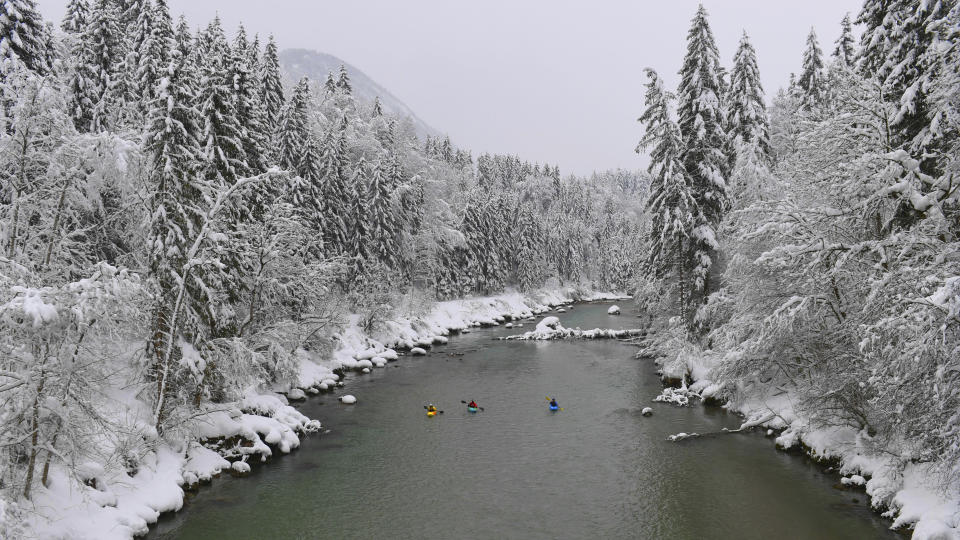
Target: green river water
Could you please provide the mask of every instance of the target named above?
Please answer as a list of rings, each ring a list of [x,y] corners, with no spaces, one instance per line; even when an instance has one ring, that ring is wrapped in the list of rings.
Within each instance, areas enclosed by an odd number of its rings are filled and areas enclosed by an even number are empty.
[[[740,425],[741,419],[720,409],[696,405],[686,408],[650,403],[662,388],[652,363],[633,358],[634,348],[616,341],[504,342],[492,338],[533,329],[529,322],[524,329],[486,329],[459,336],[424,357],[404,357],[369,375],[351,375],[338,393],[312,398],[300,406],[303,413],[322,422],[327,432],[303,437],[301,447],[240,479],[222,476],[189,500],[181,512],[164,516],[150,532],[149,539],[484,539],[624,538],[653,539],[844,539],[901,538],[888,530],[889,524],[868,509],[865,493],[834,489],[837,478],[804,458],[775,451],[772,441],[755,432],[673,442],[664,439],[677,432],[712,432]],[[592,303],[559,315],[565,327],[635,327],[634,316],[608,317],[608,303]],[[486,411],[469,414],[459,400],[476,399]],[[422,405],[434,401],[445,413],[428,419]],[[547,408],[546,395],[556,396],[564,410],[552,414]],[[347,393],[357,396],[357,405],[341,405],[335,397]],[[645,419],[639,411],[653,405],[655,414]]]

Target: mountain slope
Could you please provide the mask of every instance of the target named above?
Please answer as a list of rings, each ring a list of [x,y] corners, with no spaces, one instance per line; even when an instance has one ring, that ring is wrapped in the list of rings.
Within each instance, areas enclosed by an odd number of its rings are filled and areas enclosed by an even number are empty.
[[[280,54],[281,68],[286,76],[295,81],[305,76],[321,85],[326,80],[328,73],[333,72],[336,78],[341,64],[345,66],[352,83],[354,95],[360,100],[372,103],[375,98],[379,96],[382,108],[385,112],[401,116],[409,116],[412,120],[419,136],[439,134],[436,130],[424,122],[405,104],[359,69],[333,55],[305,49],[285,49]]]

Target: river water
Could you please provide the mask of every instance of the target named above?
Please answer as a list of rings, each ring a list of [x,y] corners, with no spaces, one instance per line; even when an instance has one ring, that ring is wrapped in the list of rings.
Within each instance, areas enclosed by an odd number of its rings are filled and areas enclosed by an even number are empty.
[[[301,449],[255,469],[247,479],[219,478],[188,501],[183,511],[163,517],[148,537],[153,539],[462,538],[619,538],[844,539],[899,538],[867,507],[864,493],[834,489],[835,478],[804,458],[775,451],[771,441],[758,434],[735,434],[671,443],[665,437],[676,432],[712,432],[739,425],[740,419],[721,410],[650,403],[662,388],[652,364],[633,358],[634,348],[614,341],[503,342],[491,338],[532,329],[481,329],[455,338],[426,357],[404,357],[369,375],[350,377],[338,394],[356,394],[358,405],[341,405],[333,394],[311,399],[301,406],[302,413],[320,420],[330,432],[303,437]],[[633,316],[608,317],[608,303],[581,304],[559,317],[565,327],[631,327]],[[476,399],[486,411],[469,414],[459,400]],[[422,407],[431,401],[445,413],[428,419]],[[547,410],[546,396],[555,396],[564,410],[553,413]],[[639,410],[653,405],[655,414],[644,419]]]

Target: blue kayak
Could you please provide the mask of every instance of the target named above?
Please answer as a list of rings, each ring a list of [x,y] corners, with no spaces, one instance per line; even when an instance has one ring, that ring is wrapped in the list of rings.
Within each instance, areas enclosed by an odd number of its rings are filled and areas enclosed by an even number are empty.
[[[551,411],[555,411],[559,410],[559,406],[551,405],[550,404],[549,408]]]
[[[468,412],[476,413],[480,409],[473,407],[468,407]]]

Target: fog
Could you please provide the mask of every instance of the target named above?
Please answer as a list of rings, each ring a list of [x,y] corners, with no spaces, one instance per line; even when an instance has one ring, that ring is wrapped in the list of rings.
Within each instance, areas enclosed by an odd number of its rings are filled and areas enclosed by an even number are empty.
[[[217,13],[231,33],[242,20],[249,33],[274,34],[281,48],[307,48],[333,54],[361,69],[410,106],[423,120],[475,154],[486,151],[517,154],[532,161],[559,164],[564,173],[582,173],[615,167],[638,168],[646,161],[633,152],[641,130],[636,120],[643,108],[643,67],[653,67],[674,87],[684,52],[686,34],[699,2],[525,0],[472,2],[371,0],[344,2],[277,0],[267,3],[250,0],[168,0],[173,15],[185,14],[192,25],[204,24]],[[851,0],[815,0],[800,2],[757,0],[705,0],[724,65],[729,68],[742,31],[747,31],[758,53],[760,69],[768,98],[787,82],[790,73],[799,71],[802,49],[811,26],[816,28],[824,54],[832,52],[842,16],[849,11],[854,18],[862,2]],[[59,23],[67,0],[40,0],[41,13]]]

